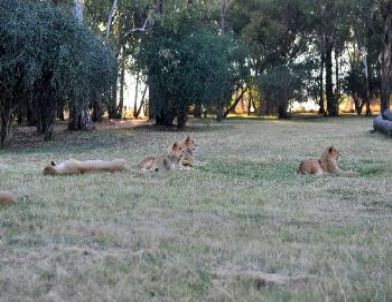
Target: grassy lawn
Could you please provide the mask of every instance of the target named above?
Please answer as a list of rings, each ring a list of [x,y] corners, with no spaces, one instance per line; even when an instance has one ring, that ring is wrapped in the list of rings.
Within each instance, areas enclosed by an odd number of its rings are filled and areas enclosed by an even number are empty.
[[[285,121],[232,119],[221,123],[192,123],[186,132],[152,130],[147,127],[99,130],[79,133],[59,133],[53,142],[33,145],[30,149],[15,145],[0,152],[0,189],[13,191],[19,197],[16,205],[0,208],[0,301],[7,301],[248,301],[326,301],[381,301],[392,299],[392,140],[376,133],[371,133],[372,120],[368,118],[342,118],[338,119],[313,119]],[[198,144],[197,154],[198,166],[192,169],[163,174],[143,175],[134,171],[137,163],[144,155],[154,155],[160,153],[176,140],[183,139],[189,133],[193,134]],[[85,159],[103,159],[126,158],[132,171],[121,174],[94,174],[82,176],[51,177],[42,175],[42,168],[53,159],[62,161],[70,158]],[[331,144],[335,145],[342,153],[341,168],[358,172],[359,176],[301,176],[294,173],[301,159],[320,156],[324,148]]]

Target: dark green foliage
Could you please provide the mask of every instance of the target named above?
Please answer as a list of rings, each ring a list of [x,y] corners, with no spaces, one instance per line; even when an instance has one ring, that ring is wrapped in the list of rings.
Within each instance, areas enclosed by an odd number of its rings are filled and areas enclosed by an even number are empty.
[[[20,106],[29,108],[32,112],[37,123],[38,131],[44,133],[46,138],[50,139],[55,117],[58,102],[65,104],[79,112],[87,108],[92,100],[100,98],[109,88],[114,75],[113,71],[115,63],[110,51],[103,46],[92,33],[83,26],[75,21],[73,16],[63,10],[44,3],[14,0],[5,0],[0,2],[0,101],[4,134],[2,138],[2,144],[9,133],[9,127],[15,110]]]
[[[259,76],[259,86],[262,96],[264,108],[266,114],[278,114],[279,118],[288,118],[287,110],[290,100],[295,100],[302,101],[306,100],[306,85],[308,84],[311,77],[310,70],[312,70],[310,64],[289,64],[287,65],[279,66]]]
[[[232,37],[221,35],[205,25],[196,24],[192,19],[185,17],[178,23],[176,28],[170,27],[157,26],[142,41],[139,60],[141,64],[139,68],[145,67],[149,77],[150,97],[150,108],[152,117],[156,119],[157,124],[171,125],[177,116],[179,129],[185,125],[188,106],[195,104],[213,105],[223,113],[223,107],[238,83],[247,77],[248,69],[245,65],[246,50],[238,46]]]

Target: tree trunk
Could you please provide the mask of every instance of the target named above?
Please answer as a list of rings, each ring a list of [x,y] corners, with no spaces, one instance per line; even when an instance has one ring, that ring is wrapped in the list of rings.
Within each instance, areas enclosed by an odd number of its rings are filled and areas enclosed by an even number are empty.
[[[202,116],[202,105],[200,101],[196,101],[195,104],[194,113],[193,111],[193,116],[196,118],[201,118]]]
[[[148,107],[148,115],[150,120],[153,119],[155,119],[155,117],[157,113],[157,99],[158,95],[157,88],[157,83],[154,81],[153,81],[151,76],[149,74],[148,79],[149,94]]]
[[[66,120],[65,119],[64,113],[65,109],[65,102],[61,100],[60,99],[57,103],[56,114],[57,118],[62,121]]]
[[[94,122],[101,122],[104,112],[103,105],[101,101],[94,101],[93,105],[92,120]]]
[[[177,114],[175,110],[168,105],[166,106],[165,106],[160,110],[158,112],[155,117],[155,121],[156,125],[164,126],[169,127],[173,126],[173,122]]]
[[[225,33],[226,25],[225,21],[226,17],[227,9],[228,9],[228,5],[227,0],[221,0],[220,15],[220,31],[223,35]]]
[[[319,104],[319,114],[325,115],[325,110],[324,91],[324,73],[325,59],[325,55],[324,51],[321,51],[320,60],[320,83],[319,88],[320,86],[319,97],[320,97]]]
[[[367,116],[371,114],[370,101],[370,91],[369,74],[368,57],[366,49],[364,49],[363,62],[364,66],[365,80],[365,96],[366,114]]]
[[[73,14],[75,18],[79,23],[83,23],[83,19],[84,4],[84,0],[74,0],[73,3]]]
[[[222,121],[224,118],[224,102],[222,101],[218,101],[216,107],[217,105],[216,109],[217,121]]]
[[[382,80],[381,103],[381,113],[389,109],[390,103],[391,90],[392,72],[392,2],[388,1],[385,5],[384,3],[382,13],[384,22],[383,41],[382,62],[382,75],[381,82]]]
[[[23,110],[19,109],[21,110],[18,110],[17,115],[17,124],[20,125],[22,124],[23,120],[24,113]]]
[[[119,103],[117,109],[117,114],[119,118],[122,118],[123,113],[124,95],[125,76],[125,60],[123,56],[124,56],[123,54],[124,52],[122,51],[121,65],[120,68],[120,90]]]
[[[116,106],[117,104],[117,88],[118,70],[116,66],[116,75],[115,80],[112,85],[111,92],[111,96],[110,94],[108,105],[107,103],[108,114],[109,118],[117,118]]]
[[[57,109],[57,103],[55,99],[51,97],[51,93],[41,95],[39,102],[38,115],[37,132],[44,134],[44,140],[51,140],[53,135]],[[46,100],[45,98],[46,95]]]
[[[339,73],[339,55],[335,48],[335,84],[336,82],[335,97],[337,103],[340,97],[340,90]]]
[[[181,104],[178,111],[177,121],[178,119],[177,125],[177,129],[181,130],[182,129],[186,126],[187,118],[187,108],[186,104]]]
[[[53,74],[50,72],[45,73],[40,81],[36,83],[35,90],[35,97],[33,101],[34,106],[33,110],[36,114],[37,122],[36,126],[37,128],[37,132],[44,135],[44,140],[50,140],[52,137],[54,129],[54,125],[56,120],[57,104],[58,101],[56,97],[55,91],[50,86],[50,82],[52,78]]]
[[[353,98],[355,106],[355,110],[357,114],[357,115],[361,115],[363,108],[363,106],[366,104],[357,97],[359,96],[354,95]]]
[[[56,103],[55,103],[51,105],[53,106],[49,106],[47,113],[47,115],[45,118],[45,126],[43,130],[44,136],[44,140],[51,140],[53,136],[55,124],[56,114]]]
[[[28,97],[27,111],[26,115],[27,121],[27,125],[30,126],[36,126],[37,124],[37,117],[36,112],[33,107],[34,106],[34,102],[31,92]]]
[[[248,103],[247,114],[249,117],[252,113],[252,105],[254,109],[255,108],[254,105],[254,100],[252,90],[249,90],[248,95],[249,100]]]
[[[81,108],[75,107],[77,106],[72,106],[71,110],[70,111],[70,117],[68,125],[68,129],[71,130],[89,130],[94,129],[94,126],[90,115],[88,111],[88,105],[87,107],[86,105]]]
[[[327,111],[329,116],[337,116],[336,100],[335,99],[333,91],[332,74],[332,51],[333,47],[329,44],[326,48],[325,64],[326,68],[326,89],[327,107]]]
[[[11,120],[12,122],[11,115],[12,117],[11,112],[7,111],[8,112],[2,112],[1,115],[1,120],[0,139],[0,146],[3,147],[5,146],[6,141],[8,138],[10,133],[11,127]]]
[[[136,115],[133,116],[136,118],[138,118],[141,112],[142,108],[143,104],[144,106],[146,91],[147,93],[148,86],[146,85],[143,92],[141,100],[139,107],[136,112]]]
[[[109,14],[108,19],[106,26],[106,30],[105,41],[107,45],[108,45],[110,33],[112,21],[114,15],[117,9],[117,0],[113,0],[113,2],[111,10]]]
[[[243,98],[244,94],[246,90],[247,89],[242,89],[241,93],[240,94],[235,100],[233,104],[224,112],[223,117],[226,118],[231,111],[233,111],[238,104]]]
[[[134,102],[133,115],[136,119],[137,117],[137,113],[138,107],[137,103],[138,99],[139,81],[139,72],[138,72],[136,77],[135,90]]]
[[[149,92],[148,109],[148,115],[150,120],[155,118],[156,124],[160,118],[158,115],[158,104],[160,97],[161,99],[159,88],[159,83],[158,79],[161,71],[159,67],[155,62],[159,61],[159,52],[158,45],[154,45],[155,52],[153,54],[151,59],[148,63],[147,70],[148,68],[148,80],[147,78]],[[155,12],[158,17],[161,18],[163,14],[163,0],[158,0],[158,4],[155,7]],[[159,20],[152,25],[151,34],[155,35],[160,32],[161,28]]]
[[[287,111],[288,109],[288,104],[286,103],[287,104],[283,104],[278,107],[278,119],[290,119],[290,116]]]

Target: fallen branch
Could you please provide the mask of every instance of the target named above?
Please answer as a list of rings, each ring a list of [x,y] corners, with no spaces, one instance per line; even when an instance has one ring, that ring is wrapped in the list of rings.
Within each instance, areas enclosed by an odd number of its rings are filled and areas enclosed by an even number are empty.
[[[374,118],[373,124],[374,130],[379,131],[387,135],[392,136],[392,121],[387,120],[382,117],[384,116],[380,114]]]
[[[240,94],[236,99],[234,103],[225,111],[223,116],[226,118],[231,111],[235,109],[235,108],[242,99],[244,94],[246,90],[246,88],[243,88]]]
[[[388,110],[385,110],[382,114],[382,116],[384,120],[391,121],[392,123],[392,112]]]

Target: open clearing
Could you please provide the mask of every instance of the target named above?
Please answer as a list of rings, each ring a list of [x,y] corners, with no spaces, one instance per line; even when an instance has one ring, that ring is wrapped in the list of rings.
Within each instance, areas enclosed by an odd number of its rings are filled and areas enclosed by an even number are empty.
[[[392,140],[372,131],[372,118],[338,118],[283,121],[229,120],[222,123],[192,123],[186,132],[152,130],[148,127],[109,129],[57,135],[53,142],[26,148],[15,146],[0,152],[0,189],[13,191],[20,200],[15,206],[0,208],[0,301],[184,301],[207,300],[257,301],[284,300],[338,300],[383,301],[392,298]],[[199,166],[193,169],[164,174],[142,175],[132,171],[121,174],[98,174],[81,176],[51,177],[42,175],[42,169],[50,160],[126,158],[131,168],[145,155],[154,155],[163,151],[176,140],[183,139],[189,133],[193,134],[198,144],[196,156]],[[299,176],[294,172],[300,160],[310,157],[319,157],[324,148],[333,143],[342,153],[341,168],[357,171],[359,176]]]

